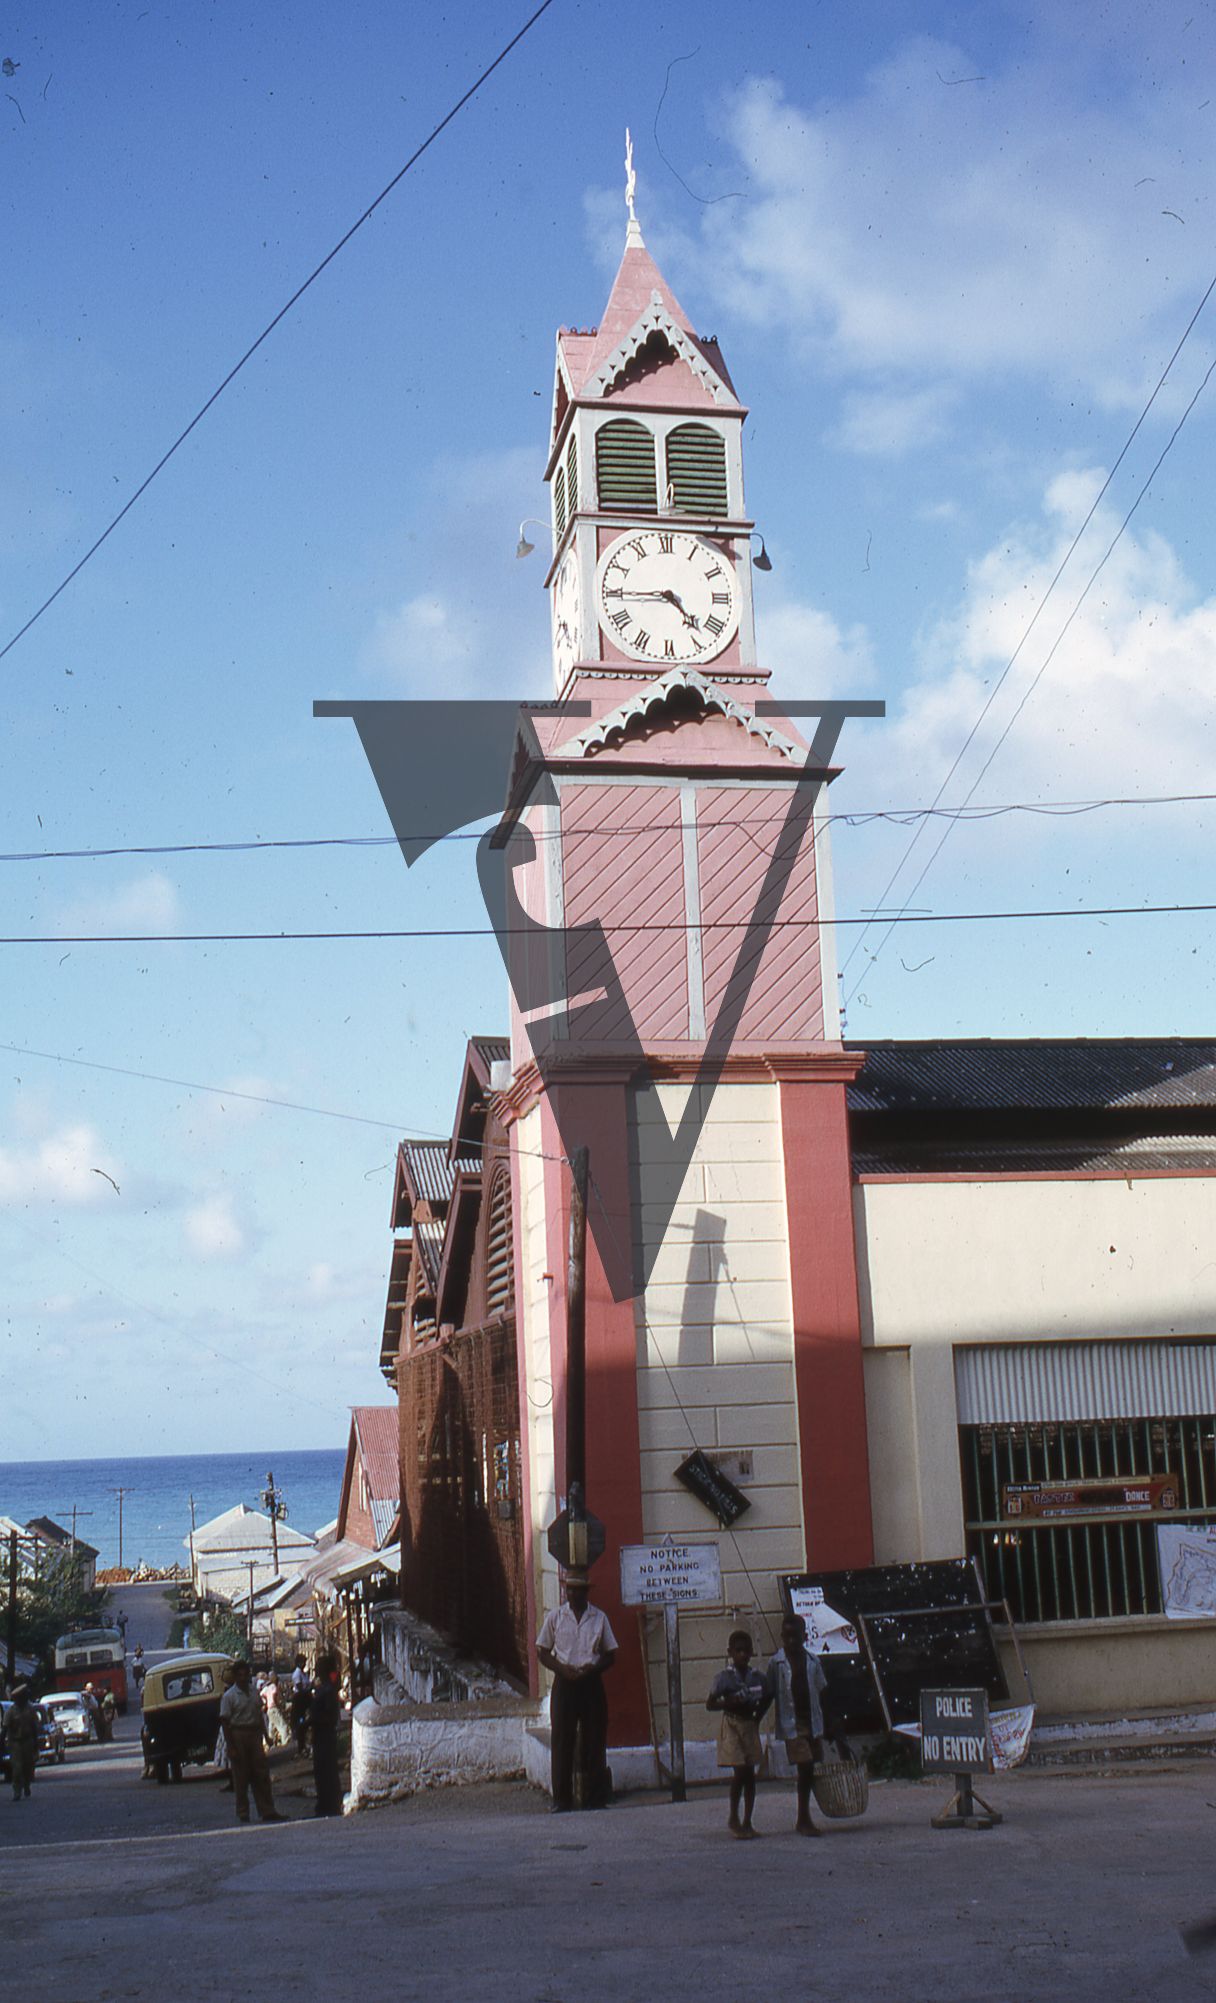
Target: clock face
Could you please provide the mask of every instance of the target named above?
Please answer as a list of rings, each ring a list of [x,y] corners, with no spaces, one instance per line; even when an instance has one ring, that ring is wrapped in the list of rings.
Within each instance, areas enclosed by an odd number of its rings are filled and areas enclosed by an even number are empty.
[[[732,562],[712,546],[686,531],[657,528],[642,529],[619,537],[601,556],[596,575],[597,614],[605,635],[625,655],[648,664],[687,663],[713,658],[723,650],[738,629],[739,592]]]
[[[555,669],[559,686],[579,655],[581,646],[581,604],[580,571],[575,550],[572,546],[566,555],[552,586],[552,639]]]

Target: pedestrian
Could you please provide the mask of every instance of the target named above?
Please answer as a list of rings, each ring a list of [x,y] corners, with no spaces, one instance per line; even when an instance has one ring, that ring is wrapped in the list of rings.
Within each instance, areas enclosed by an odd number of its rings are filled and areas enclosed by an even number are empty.
[[[718,1765],[731,1768],[728,1827],[737,1838],[754,1838],[757,1833],[753,1825],[757,1767],[763,1754],[758,1722],[772,1701],[768,1681],[753,1664],[753,1647],[750,1633],[738,1628],[729,1637],[727,1666],[713,1681],[706,1708],[722,1713],[718,1736]]]
[[[101,1738],[101,1733],[99,1721],[99,1706],[92,1681],[86,1683],[82,1695],[82,1699],[89,1722],[90,1727],[96,1739],[100,1742]]]
[[[37,1708],[30,1702],[28,1685],[19,1685],[14,1691],[11,1705],[4,1718],[4,1728],[14,1801],[30,1798],[37,1758],[40,1720]]]
[[[137,1690],[141,1697],[147,1670],[142,1644],[137,1644],[134,1652],[132,1664],[132,1674]]]
[[[237,1821],[246,1824],[250,1821],[249,1795],[251,1788],[261,1822],[277,1822],[287,1820],[274,1807],[270,1774],[265,1750],[266,1719],[260,1696],[252,1687],[251,1665],[243,1658],[233,1663],[232,1682],[221,1700],[220,1713],[232,1775]]]
[[[125,1647],[126,1634],[128,1623],[128,1618],[125,1612],[120,1610],[116,1617],[116,1624]]]
[[[277,1673],[273,1668],[263,1683],[261,1691],[262,1702],[266,1713],[269,1743],[276,1748],[288,1744],[290,1737],[290,1731],[281,1707],[280,1685]]]
[[[806,1621],[792,1612],[784,1617],[781,1629],[781,1646],[769,1661],[768,1692],[775,1705],[777,1734],[784,1740],[787,1757],[795,1770],[797,1794],[796,1831],[809,1837],[822,1834],[811,1818],[810,1803],[817,1742],[823,1738],[824,1724],[821,1697],[827,1681],[818,1659],[807,1643]]]
[[[342,1814],[342,1796],[337,1735],[341,1712],[338,1688],[339,1666],[337,1658],[331,1654],[324,1654],[317,1660],[315,1681],[312,1686],[309,1716],[312,1738],[313,1767],[316,1796],[314,1814],[320,1818]]]
[[[302,1758],[306,1752],[309,1721],[311,1684],[306,1665],[305,1657],[301,1654],[296,1657],[291,1678],[291,1704],[290,1719],[296,1742],[296,1751]]]
[[[555,1675],[550,1700],[552,1813],[567,1812],[573,1808],[577,1741],[583,1807],[606,1808],[608,1781],[606,1766],[607,1707],[602,1678],[615,1660],[618,1645],[603,1611],[589,1604],[587,1572],[573,1568],[566,1573],[564,1603],[546,1615],[537,1640],[538,1660]]]
[[[98,1707],[98,1717],[99,1739],[106,1744],[113,1741],[114,1720],[116,1713],[116,1703],[112,1690],[105,1688],[100,1697]]]

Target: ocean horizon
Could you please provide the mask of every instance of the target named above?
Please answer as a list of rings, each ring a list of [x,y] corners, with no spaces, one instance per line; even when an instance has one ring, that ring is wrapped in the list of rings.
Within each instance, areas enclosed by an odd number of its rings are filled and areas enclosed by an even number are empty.
[[[48,1516],[70,1531],[75,1506],[77,1537],[99,1551],[99,1569],[119,1563],[119,1488],[125,1491],[122,1498],[122,1563],[133,1568],[141,1562],[157,1568],[187,1564],[192,1496],[197,1527],[239,1503],[262,1511],[261,1493],[271,1472],[286,1506],[286,1522],[311,1535],[337,1517],[346,1447],[332,1449],[0,1462],[0,1513],[22,1524],[38,1516]]]

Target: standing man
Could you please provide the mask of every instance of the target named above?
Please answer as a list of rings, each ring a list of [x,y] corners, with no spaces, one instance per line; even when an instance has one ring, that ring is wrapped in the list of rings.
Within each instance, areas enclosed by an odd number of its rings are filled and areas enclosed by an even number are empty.
[[[311,1685],[304,1656],[298,1653],[292,1670],[290,1720],[295,1735],[297,1752],[302,1758],[307,1748]]]
[[[134,1651],[132,1666],[132,1675],[138,1692],[141,1696],[147,1670],[142,1644],[137,1644]]]
[[[810,1809],[814,1764],[818,1742],[823,1739],[824,1723],[821,1699],[827,1680],[818,1658],[808,1645],[806,1621],[792,1612],[783,1618],[781,1630],[781,1646],[771,1658],[768,1672],[769,1692],[775,1706],[777,1735],[783,1739],[788,1760],[795,1770],[797,1795],[796,1831],[807,1836],[818,1836],[821,1832],[812,1820]]]
[[[249,1823],[249,1793],[252,1788],[260,1820],[265,1823],[287,1820],[275,1810],[265,1747],[266,1720],[260,1694],[251,1687],[251,1664],[241,1658],[233,1664],[232,1683],[221,1700],[220,1713],[229,1759],[234,1789],[237,1820],[241,1823]]]
[[[573,1808],[576,1741],[581,1736],[579,1768],[584,1806],[599,1809],[607,1805],[606,1743],[607,1707],[602,1678],[615,1660],[618,1645],[604,1613],[589,1604],[587,1574],[579,1569],[566,1572],[564,1603],[545,1617],[537,1642],[538,1659],[555,1677],[550,1699],[553,1813],[567,1812]]]
[[[312,1736],[313,1767],[316,1797],[314,1814],[319,1817],[342,1815],[342,1797],[337,1736],[341,1710],[338,1686],[339,1666],[337,1656],[324,1654],[317,1659],[315,1680],[312,1687],[309,1720]]]
[[[28,1686],[20,1685],[14,1690],[12,1704],[5,1718],[4,1724],[14,1801],[31,1798],[31,1787],[35,1772],[38,1751],[39,1717],[29,1698]]]

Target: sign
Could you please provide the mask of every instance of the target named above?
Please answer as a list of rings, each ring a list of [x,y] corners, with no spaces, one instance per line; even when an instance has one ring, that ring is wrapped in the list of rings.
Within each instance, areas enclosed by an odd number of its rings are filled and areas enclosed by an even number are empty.
[[[622,1603],[626,1605],[675,1605],[718,1604],[723,1599],[719,1548],[716,1543],[676,1544],[669,1541],[663,1544],[623,1546],[620,1553]]]
[[[675,1475],[715,1516],[724,1528],[729,1528],[751,1505],[750,1501],[701,1449],[696,1449],[675,1470]]]
[[[604,1523],[586,1509],[573,1519],[567,1510],[563,1510],[547,1530],[547,1544],[550,1553],[564,1569],[586,1569],[603,1554],[606,1538]]]
[[[987,1705],[987,1693],[982,1689],[933,1689],[920,1692],[921,1758],[923,1773],[968,1774],[992,1771],[993,1764]]]
[[[1163,1610],[1167,1616],[1175,1618],[1199,1618],[1216,1616],[1216,1525],[1178,1525],[1161,1523],[1156,1527]]]
[[[1179,1481],[1175,1475],[1165,1474],[1123,1479],[1087,1480],[1068,1483],[1031,1482],[1002,1486],[1002,1513],[1006,1519],[1029,1518],[1045,1520],[1084,1516],[1125,1516],[1175,1510],[1179,1507]]]

